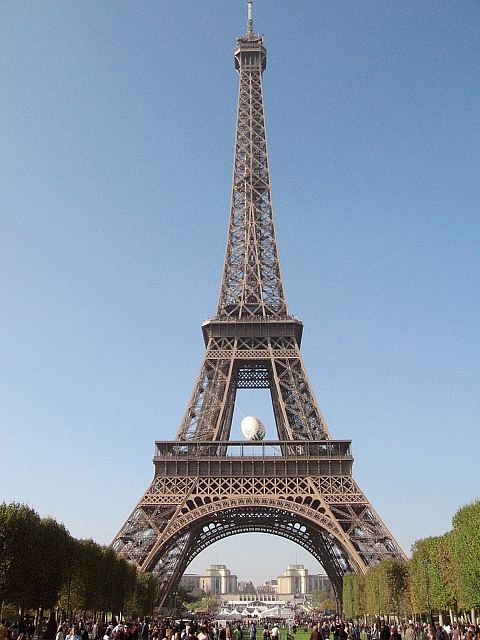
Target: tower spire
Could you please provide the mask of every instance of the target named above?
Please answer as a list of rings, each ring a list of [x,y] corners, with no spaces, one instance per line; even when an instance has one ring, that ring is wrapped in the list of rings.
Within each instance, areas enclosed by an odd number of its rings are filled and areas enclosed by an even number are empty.
[[[247,0],[247,31],[246,35],[248,36],[252,36],[253,34],[253,25],[252,8],[253,0]]]
[[[287,306],[280,269],[273,217],[263,101],[262,74],[266,67],[267,54],[262,36],[253,34],[253,20],[251,16],[252,0],[248,0],[248,34],[238,37],[235,52],[235,66],[239,75],[239,91],[230,220],[222,281],[217,311],[217,317],[244,318],[248,316],[287,317]]]

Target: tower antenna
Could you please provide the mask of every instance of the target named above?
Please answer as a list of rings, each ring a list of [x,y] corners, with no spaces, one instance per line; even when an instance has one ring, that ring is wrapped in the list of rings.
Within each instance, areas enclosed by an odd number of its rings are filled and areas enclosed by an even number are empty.
[[[253,27],[252,8],[253,0],[247,0],[247,9],[248,13],[247,24],[247,35],[251,36],[252,34],[253,36]]]

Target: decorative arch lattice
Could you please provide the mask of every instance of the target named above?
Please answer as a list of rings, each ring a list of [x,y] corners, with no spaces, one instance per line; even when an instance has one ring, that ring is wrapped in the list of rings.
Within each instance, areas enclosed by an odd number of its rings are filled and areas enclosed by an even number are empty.
[[[192,517],[164,542],[152,558],[146,569],[154,572],[158,579],[159,588],[158,599],[160,605],[164,604],[168,594],[174,593],[186,568],[198,554],[212,544],[227,537],[244,533],[265,533],[279,536],[298,544],[312,554],[324,568],[331,581],[337,599],[341,599],[342,578],[346,571],[363,571],[362,567],[334,534],[332,525],[326,526],[328,519],[323,520],[317,516],[317,521],[297,512],[293,503],[280,505],[278,501],[270,501],[276,504],[264,505],[259,504],[227,505],[211,504],[211,508],[205,509],[206,505],[191,512]]]

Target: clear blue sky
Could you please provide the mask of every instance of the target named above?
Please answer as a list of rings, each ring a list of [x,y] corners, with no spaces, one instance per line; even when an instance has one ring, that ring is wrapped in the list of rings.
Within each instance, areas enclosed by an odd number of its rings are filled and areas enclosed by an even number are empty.
[[[96,1],[1,2],[0,191],[0,426],[1,436],[0,499],[22,501],[64,522],[73,535],[110,542],[151,480],[154,439],[173,439],[204,355],[200,323],[215,311],[224,253],[229,203],[237,89],[232,53],[236,36],[245,30],[244,0]],[[480,4],[476,1],[255,1],[255,30],[264,32],[269,55],[264,84],[274,204],[281,261],[290,311],[305,322],[303,354],[316,394],[334,437],[353,439],[355,478],[406,552],[417,538],[447,531],[456,508],[478,496],[479,400]],[[231,538],[204,551],[190,570],[198,571],[218,559],[241,577],[259,581],[278,574],[296,559],[315,570],[317,565],[299,548],[278,539]],[[245,413],[259,413],[273,436],[271,414],[260,396],[240,396],[236,424]]]

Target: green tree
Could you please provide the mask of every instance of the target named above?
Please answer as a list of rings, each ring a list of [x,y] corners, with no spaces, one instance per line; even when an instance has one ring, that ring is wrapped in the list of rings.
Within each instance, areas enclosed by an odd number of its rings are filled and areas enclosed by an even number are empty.
[[[480,607],[480,501],[476,501],[458,510],[453,519],[453,529],[451,541],[452,555],[455,566],[455,572],[458,579],[458,597],[464,607],[471,608]]]
[[[353,594],[353,581],[354,575],[351,573],[346,573],[343,577],[342,602],[343,606],[343,610],[347,619],[351,619],[354,617]]]
[[[149,574],[138,574],[136,569],[108,547],[102,547],[91,540],[77,540],[71,537],[64,527],[51,518],[41,519],[35,511],[25,505],[1,503],[0,508],[0,603],[5,602],[26,609],[45,608],[53,612],[55,604],[70,611],[110,611],[117,613],[125,610],[129,603],[134,603],[139,615],[152,614],[156,580]],[[56,620],[51,616],[51,627],[56,628]]]
[[[146,616],[151,616],[153,613],[156,585],[156,579],[151,573],[141,572],[136,572],[135,579],[135,585],[133,593],[131,593],[129,598],[125,607],[125,611],[130,614],[133,618],[142,618]]]
[[[440,571],[447,595],[447,605],[455,611],[458,611],[458,580],[457,567],[455,562],[453,553],[454,543],[454,535],[452,531],[441,536],[438,549],[438,555]]]
[[[369,568],[365,577],[365,607],[367,615],[374,616],[378,616],[385,611],[384,602],[382,595],[380,573],[378,566]]]
[[[200,600],[189,604],[187,607],[191,612],[206,612],[210,614],[214,614],[218,611],[220,607],[220,603],[218,599],[212,596],[208,595]]]
[[[353,617],[358,618],[365,614],[365,575],[361,574],[353,574],[352,595],[352,603]]]
[[[46,518],[41,520],[36,539],[36,545],[35,562],[31,569],[29,578],[35,598],[35,607],[39,606],[45,609],[52,609],[57,603],[60,591],[66,579],[68,570],[68,560],[72,545],[72,539],[63,525],[58,523],[53,518]]]
[[[311,611],[320,612],[326,610],[330,610],[332,609],[331,605],[333,601],[333,609],[336,608],[333,592],[329,589],[316,589],[311,592],[309,600],[306,603],[306,608]]]
[[[409,573],[411,586],[412,600],[412,606],[415,613],[428,613],[432,606],[430,586],[431,577],[430,556],[429,544],[428,539],[423,539],[415,542],[412,548],[412,557],[410,561]]]
[[[102,569],[99,584],[99,603],[102,610],[117,613],[121,610],[121,594],[123,590],[119,582],[121,571],[117,564],[117,556],[112,548],[102,547],[100,549],[101,558],[100,562]]]
[[[193,602],[200,600],[206,596],[206,592],[202,589],[200,588],[196,588],[189,591],[188,590],[187,594],[186,602],[187,604]]]
[[[60,597],[60,606],[66,610],[89,611],[102,610],[100,586],[103,578],[103,572],[101,547],[90,538],[89,540],[74,540],[67,563],[66,578]]]
[[[36,608],[38,604],[34,584],[29,577],[38,565],[36,556],[37,550],[36,541],[41,525],[40,518],[36,512],[27,506],[15,503],[1,503],[0,508],[0,602],[6,601],[24,608]]]
[[[445,570],[442,566],[442,555],[445,551],[445,542],[442,537],[429,537],[416,542],[412,548],[412,558],[410,562],[410,576],[413,600],[420,612],[427,613],[431,611],[445,611],[455,606],[456,597],[451,585],[445,578]]]
[[[382,605],[381,610],[383,614],[398,614],[402,608],[407,590],[408,584],[408,575],[407,562],[394,559],[386,559],[379,563],[378,567],[380,587],[382,594]]]
[[[136,584],[136,568],[125,560],[119,557],[115,554],[114,570],[111,578],[116,582],[117,586],[114,591],[115,598],[112,605],[112,611],[119,613],[125,610],[126,603],[130,601],[135,591]]]

